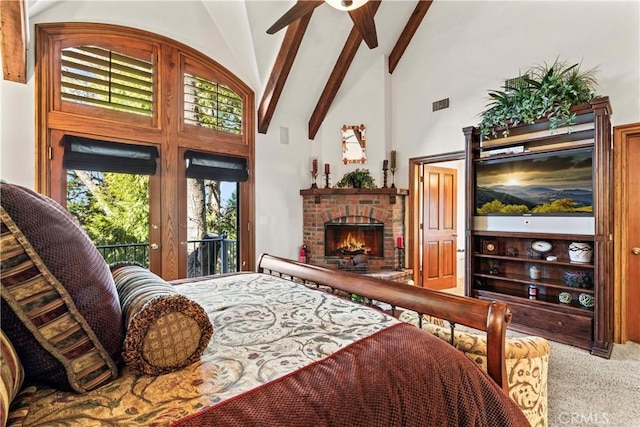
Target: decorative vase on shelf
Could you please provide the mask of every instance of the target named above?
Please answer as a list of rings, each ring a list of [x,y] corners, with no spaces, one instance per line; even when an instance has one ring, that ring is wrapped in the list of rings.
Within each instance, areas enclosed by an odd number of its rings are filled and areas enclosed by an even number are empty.
[[[591,244],[583,242],[573,242],[568,245],[568,250],[570,261],[576,263],[590,263],[592,259],[593,251]]]

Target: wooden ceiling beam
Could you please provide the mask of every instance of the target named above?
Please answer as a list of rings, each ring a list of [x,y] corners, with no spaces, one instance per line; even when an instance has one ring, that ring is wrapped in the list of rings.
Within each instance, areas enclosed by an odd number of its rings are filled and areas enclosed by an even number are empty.
[[[258,132],[266,134],[287,79],[311,18],[313,10],[295,21],[288,26],[287,30],[277,57],[258,108]]]
[[[5,80],[21,83],[26,83],[27,65],[27,14],[25,0],[17,0],[15,1],[2,1],[0,7],[0,28],[3,75]]]
[[[388,66],[390,75],[392,74],[405,51],[426,14],[432,3],[432,0],[419,0],[406,25],[395,45],[389,57],[389,62]]]
[[[310,119],[308,127],[309,135],[309,139],[314,139],[333,101],[360,46],[363,40],[363,38],[358,29],[354,26],[351,31],[320,97]],[[370,1],[374,16],[380,5],[380,0]]]

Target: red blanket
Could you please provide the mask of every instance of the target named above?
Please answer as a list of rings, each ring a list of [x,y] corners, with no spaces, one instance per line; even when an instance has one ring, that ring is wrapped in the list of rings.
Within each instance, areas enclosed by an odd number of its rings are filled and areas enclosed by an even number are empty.
[[[174,426],[364,426],[509,426],[520,427],[529,425],[521,410],[493,381],[472,362],[446,343],[414,326],[399,324],[386,329],[346,347],[327,358],[176,422]]]

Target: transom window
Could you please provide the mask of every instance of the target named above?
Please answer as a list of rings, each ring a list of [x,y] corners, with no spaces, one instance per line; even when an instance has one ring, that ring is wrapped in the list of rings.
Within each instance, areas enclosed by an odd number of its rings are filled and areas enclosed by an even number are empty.
[[[195,76],[184,72],[184,123],[237,134],[242,134],[242,119],[243,107],[241,97],[224,85]]]
[[[61,98],[65,101],[94,106],[146,116],[152,116],[153,110],[153,71],[151,61],[147,61],[99,47],[93,46],[77,46],[61,50]]]

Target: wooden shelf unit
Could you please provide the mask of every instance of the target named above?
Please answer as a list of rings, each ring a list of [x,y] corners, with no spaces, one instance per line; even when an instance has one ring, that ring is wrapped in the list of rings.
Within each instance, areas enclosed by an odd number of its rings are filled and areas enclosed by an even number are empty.
[[[482,141],[479,129],[472,127],[463,128],[466,142],[466,211],[467,247],[465,291],[467,295],[480,299],[508,302],[514,316],[509,328],[589,350],[593,354],[606,358],[610,357],[613,341],[613,242],[612,187],[610,105],[607,97],[595,99],[589,104],[573,108],[576,116],[575,133],[569,125],[552,132],[546,119],[531,125],[523,125],[513,128],[508,137]],[[498,217],[480,228],[476,223],[475,198],[475,167],[487,161],[517,159],[537,153],[584,149],[593,148],[593,230],[577,233],[559,233],[554,230],[505,230],[494,226],[501,222]],[[570,260],[568,247],[573,242],[589,243],[594,251],[590,263],[577,263]],[[566,283],[565,275],[569,270],[582,272],[592,277],[592,285],[585,287],[574,287]],[[531,250],[531,242],[541,240],[551,243],[553,249],[543,255]],[[596,299],[594,307],[583,307],[578,300],[583,293]],[[560,303],[559,294],[568,292],[573,297],[569,304]],[[538,268],[541,277],[531,279],[530,268],[534,266]],[[537,295],[530,296],[529,288],[533,284]],[[555,260],[547,260],[546,256],[556,256]],[[494,245],[493,250],[486,250],[490,243]],[[510,152],[510,147],[518,147]]]

